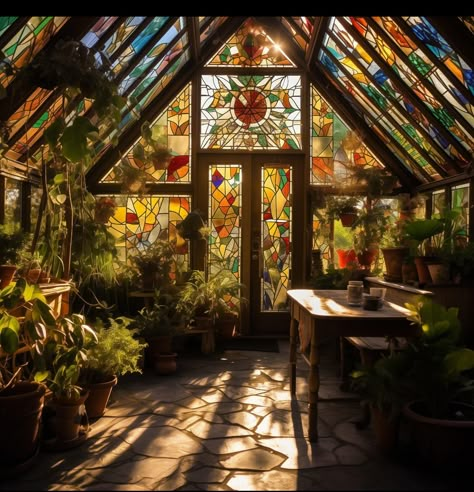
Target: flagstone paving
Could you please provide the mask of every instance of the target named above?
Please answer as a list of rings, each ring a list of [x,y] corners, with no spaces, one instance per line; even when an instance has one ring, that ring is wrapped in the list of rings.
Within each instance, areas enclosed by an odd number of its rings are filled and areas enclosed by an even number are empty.
[[[194,491],[211,490],[417,490],[472,489],[470,481],[421,467],[406,457],[402,445],[393,457],[382,456],[375,448],[372,428],[360,430],[354,425],[361,411],[357,395],[341,391],[336,358],[329,346],[326,355],[323,346],[318,428],[321,436],[316,444],[306,440],[308,422],[307,367],[300,358],[297,369],[297,400],[290,398],[288,373],[288,341],[279,341],[280,352],[227,351],[208,355],[180,353],[176,375],[156,376],[150,368],[142,375],[135,374],[122,377],[114,390],[105,415],[91,424],[87,439],[80,446],[64,451],[47,451],[42,449],[30,468],[7,479],[0,477],[0,490],[184,490]]]

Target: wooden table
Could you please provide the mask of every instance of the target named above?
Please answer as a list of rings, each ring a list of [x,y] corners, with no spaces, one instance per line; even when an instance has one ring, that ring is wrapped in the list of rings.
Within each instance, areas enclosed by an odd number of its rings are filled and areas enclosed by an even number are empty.
[[[418,327],[410,323],[406,318],[409,311],[402,306],[386,301],[382,309],[375,311],[365,310],[361,307],[352,307],[347,304],[347,290],[328,290],[290,289],[288,293],[290,304],[290,390],[292,395],[296,395],[296,375],[297,335],[300,340],[300,350],[303,354],[310,347],[309,360],[309,412],[308,439],[312,442],[317,441],[318,437],[317,421],[318,417],[318,395],[320,383],[319,368],[320,361],[319,346],[321,338],[328,335],[341,336],[392,336],[409,337],[416,336],[418,332]]]

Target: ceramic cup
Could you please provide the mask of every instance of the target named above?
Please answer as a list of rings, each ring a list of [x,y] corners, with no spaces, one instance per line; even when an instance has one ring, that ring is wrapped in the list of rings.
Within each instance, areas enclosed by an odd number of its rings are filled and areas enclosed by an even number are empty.
[[[370,287],[370,295],[373,296],[379,297],[382,301],[384,300],[386,292],[386,288],[372,287]]]

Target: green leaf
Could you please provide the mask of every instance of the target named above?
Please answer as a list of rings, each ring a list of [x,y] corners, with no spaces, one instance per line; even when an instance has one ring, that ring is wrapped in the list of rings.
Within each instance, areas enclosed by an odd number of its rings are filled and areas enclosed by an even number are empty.
[[[5,314],[1,321],[0,344],[4,351],[10,354],[12,354],[18,349],[19,345],[19,338],[20,326],[18,321],[15,317]]]
[[[469,370],[474,368],[474,351],[467,348],[463,348],[452,352],[448,353],[444,359],[444,363],[449,375],[456,375],[464,371]]]
[[[50,147],[54,147],[56,146],[61,134],[65,127],[65,122],[64,118],[57,118],[44,132],[44,136],[47,142]]]

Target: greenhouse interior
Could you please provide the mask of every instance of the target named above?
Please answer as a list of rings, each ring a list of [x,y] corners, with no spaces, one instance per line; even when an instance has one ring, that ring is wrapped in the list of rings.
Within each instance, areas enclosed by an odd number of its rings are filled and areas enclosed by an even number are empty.
[[[472,488],[470,473],[474,452],[474,106],[474,17],[470,16],[110,16],[0,16],[0,248],[0,490],[438,490]]]

